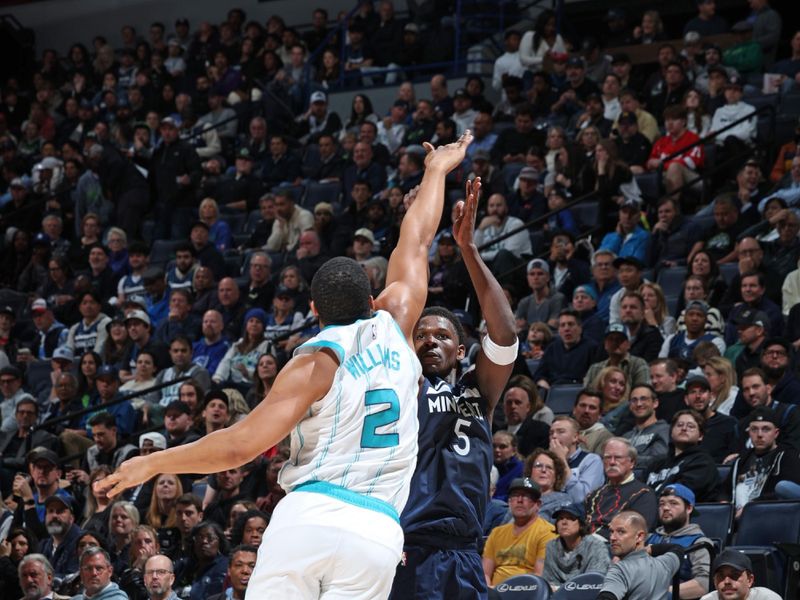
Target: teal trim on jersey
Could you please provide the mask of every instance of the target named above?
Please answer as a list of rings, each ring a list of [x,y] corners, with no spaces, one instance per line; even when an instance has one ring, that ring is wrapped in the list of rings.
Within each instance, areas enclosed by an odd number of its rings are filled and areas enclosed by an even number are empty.
[[[399,524],[399,516],[395,508],[390,504],[382,500],[364,495],[326,481],[310,480],[295,487],[292,491],[296,492],[298,491],[318,493],[334,498],[355,506],[381,513],[391,518]]]
[[[338,344],[338,343],[326,340],[317,340],[308,342],[302,345],[301,348],[322,347],[331,349],[335,351],[339,359],[340,364],[344,363],[345,352],[341,345]]]
[[[369,320],[376,317],[380,310],[375,312],[369,317],[365,319],[358,319],[352,323],[346,324],[332,324],[324,326],[320,331],[324,331],[331,328],[343,327],[359,323],[363,321]]]
[[[314,477],[318,469],[322,466],[323,462],[327,455],[331,446],[335,439],[340,418],[340,410],[342,399],[342,389],[341,382],[337,382],[334,384],[337,388],[337,395],[335,403],[335,411],[334,420],[330,435],[325,447],[321,453],[316,465],[315,470],[311,476]]]

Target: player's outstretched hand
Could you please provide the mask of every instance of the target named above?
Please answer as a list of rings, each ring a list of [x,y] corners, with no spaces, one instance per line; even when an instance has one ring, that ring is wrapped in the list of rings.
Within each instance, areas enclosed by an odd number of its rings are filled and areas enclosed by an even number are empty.
[[[136,486],[149,480],[156,474],[149,467],[150,462],[147,457],[135,457],[127,460],[121,464],[117,471],[105,478],[95,483],[99,490],[104,490],[109,497],[115,497],[120,494],[126,489]]]
[[[466,149],[473,140],[473,136],[470,130],[466,130],[456,142],[435,148],[427,141],[423,145],[428,153],[425,159],[425,167],[429,169],[432,168],[438,168],[443,170],[448,173],[460,164],[464,160]]]
[[[474,181],[467,181],[465,193],[466,201],[459,201],[456,205],[456,216],[453,225],[453,235],[456,242],[461,249],[465,248],[472,244],[477,212],[478,200],[481,188],[481,181],[480,177],[476,177]]]

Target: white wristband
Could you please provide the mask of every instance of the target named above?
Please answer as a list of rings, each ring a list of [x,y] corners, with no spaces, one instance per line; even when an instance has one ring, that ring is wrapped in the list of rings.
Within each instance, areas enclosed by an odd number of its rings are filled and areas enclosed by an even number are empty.
[[[493,363],[501,366],[505,366],[515,362],[518,354],[519,339],[517,337],[511,346],[500,346],[493,342],[488,334],[484,336],[481,344],[485,354]]]

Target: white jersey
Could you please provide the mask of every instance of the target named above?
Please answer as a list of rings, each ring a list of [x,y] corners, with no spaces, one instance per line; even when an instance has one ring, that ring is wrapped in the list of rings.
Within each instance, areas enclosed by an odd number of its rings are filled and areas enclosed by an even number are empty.
[[[284,490],[319,492],[347,502],[382,512],[396,520],[406,503],[411,477],[416,465],[418,428],[417,405],[421,366],[400,328],[388,312],[379,311],[371,317],[349,325],[325,327],[318,335],[295,350],[295,354],[311,353],[326,348],[335,352],[339,363],[330,391],[312,406],[291,433],[291,456],[282,469],[278,480]]]

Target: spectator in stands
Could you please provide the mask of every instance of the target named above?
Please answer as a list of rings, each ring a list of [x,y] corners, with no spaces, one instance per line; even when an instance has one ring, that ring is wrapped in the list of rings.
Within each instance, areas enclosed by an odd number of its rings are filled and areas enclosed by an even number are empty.
[[[0,405],[2,420],[0,424],[0,433],[4,434],[15,431],[17,427],[15,416],[16,406],[23,398],[33,398],[22,386],[22,372],[15,366],[8,365],[0,368]]]
[[[228,349],[214,373],[213,378],[216,383],[229,382],[249,387],[252,382],[253,374],[259,356],[268,350],[270,343],[264,340],[264,332],[267,319],[267,314],[261,308],[250,308],[244,316],[244,326],[241,338]]]
[[[654,143],[647,165],[648,171],[653,171],[663,166],[664,184],[667,192],[672,193],[686,185],[695,181],[698,177],[697,172],[704,167],[704,150],[702,145],[690,146],[699,140],[698,136],[687,129],[687,114],[686,109],[678,104],[673,104],[666,107],[663,111],[666,134]]]
[[[764,247],[765,262],[769,272],[774,274],[778,281],[784,281],[791,271],[795,270],[800,259],[800,240],[797,233],[800,232],[800,219],[792,210],[782,209],[770,218],[770,222],[777,223],[778,236],[777,240],[765,242]]]
[[[522,66],[533,73],[541,69],[548,54],[557,53],[567,53],[567,47],[557,29],[556,14],[551,10],[546,10],[539,14],[532,30],[525,32],[518,46],[519,50],[519,60]],[[509,70],[510,74],[517,75]]]
[[[641,264],[645,261],[650,235],[641,225],[641,212],[639,200],[633,199],[627,199],[620,205],[619,216],[615,231],[605,235],[599,248],[603,250],[609,250],[621,258],[632,257],[636,258]]]
[[[481,256],[491,267],[494,272],[499,274],[508,272],[510,268],[519,264],[532,253],[530,237],[527,231],[523,229],[512,236],[491,245],[492,240],[501,236],[506,233],[519,229],[523,224],[521,220],[509,215],[509,210],[505,197],[500,194],[494,194],[488,198],[486,216],[481,220],[475,232],[475,242],[478,247],[489,244],[489,247],[481,252]]]
[[[687,109],[687,129],[702,138],[708,135],[711,124],[711,117],[706,112],[704,98],[698,90],[691,88],[685,94],[682,101],[682,105]]]
[[[70,328],[65,346],[75,354],[81,354],[88,350],[92,350],[99,353],[102,349],[108,334],[106,326],[110,320],[108,316],[101,312],[102,298],[97,291],[89,290],[84,292],[77,297],[81,320]]]
[[[586,262],[575,257],[575,238],[569,232],[555,231],[551,242],[549,259],[549,263],[553,290],[563,295],[565,299],[571,299],[578,286],[588,283],[590,276],[590,271]]]
[[[612,437],[607,440],[602,449],[602,459],[606,482],[599,488],[590,492],[583,503],[586,508],[586,523],[588,530],[608,540],[611,533],[610,523],[621,511],[634,510],[640,513],[647,522],[649,529],[655,523],[657,513],[656,498],[651,489],[635,479],[634,474],[637,458],[636,451],[628,440],[618,437]]]
[[[210,239],[210,228],[208,224],[203,221],[196,221],[191,225],[189,239],[194,249],[197,262],[202,266],[208,267],[217,279],[225,275],[225,263],[221,253]]]
[[[275,287],[271,280],[272,275],[271,270],[272,260],[267,252],[259,251],[251,253],[248,266],[249,280],[246,285],[241,291],[245,294],[245,302],[248,306],[255,307],[267,306],[271,303]],[[283,207],[284,212],[287,207]],[[302,209],[305,212],[309,212]]]
[[[740,220],[740,215],[738,199],[732,194],[725,194],[717,197],[714,202],[713,207],[714,223],[693,246],[688,258],[691,265],[695,254],[700,250],[705,250],[710,257],[718,264],[733,262],[737,258],[736,251],[736,241],[745,226]]]
[[[515,29],[509,29],[504,36],[504,53],[496,59],[493,68],[492,87],[499,92],[502,88],[503,77],[509,75],[520,78],[524,76],[526,68],[521,62],[520,55],[521,35],[519,31]]]
[[[743,91],[743,82],[741,78],[735,76],[728,79],[724,89],[725,105],[718,108],[714,113],[709,133],[715,133],[754,113],[754,107],[742,101]],[[756,116],[716,135],[714,142],[724,150],[724,157],[731,157],[736,156],[744,152],[753,145],[756,135]]]
[[[754,587],[753,569],[750,558],[745,554],[734,548],[729,548],[722,551],[715,559],[713,565],[713,579],[717,590],[703,596],[701,600],[719,600],[723,598],[733,598],[745,600],[779,600],[780,596],[766,587]]]
[[[716,8],[716,4],[715,0],[697,0],[697,16],[692,18],[684,25],[683,32],[685,34],[691,31],[695,31],[703,37],[716,35],[728,32],[729,26],[725,19],[715,14]],[[709,588],[706,584],[705,589]]]
[[[623,294],[620,301],[620,321],[626,328],[631,342],[630,353],[649,362],[657,358],[663,341],[663,337],[653,308],[650,308],[643,294],[648,290],[660,305],[655,309],[666,312],[662,293],[659,288],[652,287],[658,284],[645,284],[640,288],[642,293],[627,291]],[[647,313],[649,309],[651,318],[657,325],[651,325],[647,319]],[[663,324],[666,316],[661,313],[659,317]],[[661,292],[661,299],[657,297]]]
[[[491,150],[492,162],[504,165],[511,163],[524,163],[527,151],[532,145],[542,146],[544,141],[542,135],[534,126],[534,116],[532,106],[523,103],[514,110],[514,127],[505,129],[500,133]]]
[[[767,381],[772,387],[772,396],[781,403],[792,403],[800,391],[800,384],[791,367],[793,352],[792,344],[784,337],[772,337],[765,341],[761,358],[761,367],[766,375]]]
[[[169,296],[167,292],[167,284],[164,272],[160,267],[152,266],[146,269],[142,276],[146,292],[146,299],[147,311],[153,328],[156,328],[167,318],[169,310]],[[197,227],[198,231],[203,228]]]
[[[735,503],[737,518],[741,516],[742,509],[748,502],[756,500],[770,500],[785,497],[792,498],[790,494],[783,495],[783,490],[787,491],[800,482],[800,459],[795,448],[789,448],[776,443],[780,434],[781,419],[775,411],[763,406],[757,406],[746,419],[751,448],[744,451],[736,459],[724,485],[724,494]]]
[[[223,335],[224,324],[222,316],[219,311],[212,309],[203,314],[202,325],[202,337],[192,345],[192,362],[200,366],[210,373],[214,373],[220,362],[230,346],[230,342]]]
[[[707,381],[710,394],[711,407],[724,415],[730,415],[740,391],[737,385],[737,374],[730,360],[719,356],[712,356],[707,358],[702,366],[698,365]]]
[[[663,80],[664,84],[658,89],[654,89],[648,100],[648,107],[653,114],[657,117],[664,114],[665,109],[671,106],[679,106],[683,104],[683,99],[691,88],[691,85],[683,66],[679,61],[675,60],[668,63],[663,70]],[[666,121],[666,114],[664,118]]]
[[[659,200],[658,207],[658,220],[651,228],[649,258],[647,263],[656,267],[673,267],[684,264],[689,253],[700,233],[697,227],[692,221],[681,214],[679,202],[673,196],[668,196]]]
[[[571,578],[586,572],[605,572],[610,564],[607,548],[597,537],[590,535],[585,523],[585,512],[582,504],[566,503],[555,507],[553,519],[558,537],[547,543],[545,561],[542,576],[552,587],[559,587]]]
[[[644,267],[643,263],[637,258],[633,256],[615,258],[613,264],[616,270],[617,280],[621,287],[611,296],[609,303],[609,312],[608,314],[609,322],[613,324],[621,322],[620,307],[623,295],[629,292],[637,292],[643,282],[642,274]]]
[[[735,323],[738,337],[737,342],[727,353],[729,359],[734,361],[735,372],[740,378],[744,371],[750,368],[759,366],[764,345],[768,331],[768,318],[765,312],[752,310],[746,310],[738,313]],[[723,411],[728,415],[733,405],[732,399],[727,410]]]
[[[136,363],[139,353],[147,348],[155,358],[155,366],[160,369],[165,366],[168,357],[166,345],[156,342],[151,335],[150,316],[143,310],[137,309],[128,312],[125,319],[125,324],[128,331],[128,336],[132,343],[129,347],[127,353],[123,356],[119,373],[121,381],[126,382],[131,380],[136,367]]]
[[[174,400],[165,408],[164,415],[164,421],[167,446],[170,448],[190,443],[200,437],[198,433],[192,429],[193,424],[191,408],[181,400]]]
[[[559,90],[559,99],[551,108],[552,112],[562,119],[567,119],[585,107],[586,101],[590,94],[599,94],[600,90],[596,83],[586,77],[586,66],[583,58],[579,56],[573,56],[567,60],[566,69],[566,80]]]
[[[718,403],[712,394],[710,382],[706,375],[688,375],[686,382],[686,393],[685,400],[687,407],[694,410],[705,418],[704,433],[699,447],[708,453],[718,463],[722,463],[727,456],[738,447],[738,437],[736,420],[724,413],[717,410]],[[713,367],[707,364],[705,369],[715,380],[720,378]]]
[[[287,183],[291,185],[299,182],[302,174],[301,169],[301,164],[298,158],[289,152],[286,138],[282,135],[273,135],[270,139],[270,153],[265,159],[261,167],[262,178],[266,187],[273,188],[282,184]]]
[[[199,600],[222,592],[227,571],[228,563],[228,543],[220,526],[210,521],[203,521],[193,529],[188,540],[190,554],[187,561],[181,565],[176,575],[178,586],[191,586],[190,600]]]
[[[602,410],[602,395],[593,388],[584,388],[577,395],[572,412],[573,417],[579,425],[580,447],[589,452],[597,454],[605,443],[612,435],[600,421]]]
[[[669,422],[676,411],[685,408],[684,398],[685,391],[677,386],[679,375],[677,363],[672,359],[660,358],[650,362],[650,372],[652,384],[658,399],[658,405],[656,411],[657,418]]]
[[[550,429],[550,441],[549,448],[558,458],[564,470],[564,490],[573,502],[583,502],[587,495],[602,485],[603,477],[602,459],[596,454],[587,452],[579,447],[579,433],[580,425],[571,417],[564,415],[555,416]]]
[[[639,478],[643,479],[653,463],[666,457],[668,451],[669,437],[669,426],[664,420],[657,417],[656,410],[659,406],[659,401],[657,393],[654,388],[646,384],[632,386],[630,396],[628,401],[631,415],[633,419],[633,428],[623,434],[624,438],[628,440],[637,453],[637,458],[634,471]]]
[[[679,329],[677,333],[671,335],[666,338],[659,353],[659,358],[671,358],[684,360],[693,363],[692,353],[698,342],[709,341],[715,344],[723,354],[726,347],[725,341],[717,334],[706,330],[707,316],[711,307],[702,300],[692,300],[687,303],[683,313],[685,329]]]
[[[717,500],[718,474],[713,458],[699,446],[705,432],[705,420],[702,415],[690,409],[676,411],[671,423],[671,444],[670,453],[663,460],[655,462],[648,473],[647,484],[659,495],[665,488],[674,483],[680,483],[695,491],[699,501],[713,501]]]
[[[256,201],[264,191],[262,183],[257,174],[253,173],[255,157],[250,154],[250,149],[242,148],[236,153],[233,172],[220,176],[210,190],[226,213],[243,214],[256,208]],[[217,219],[208,208],[208,202],[215,202],[210,197],[201,202],[200,211],[200,218],[209,225],[212,240],[220,252],[233,247],[233,243],[229,226],[226,221]]]
[[[124,443],[123,439],[127,438],[133,430],[123,431],[120,417],[109,410],[101,410],[90,417],[86,425],[91,431],[94,444],[89,446],[81,462],[81,469],[71,471],[67,474],[72,481],[76,480],[85,485],[89,479],[89,474],[102,465],[109,466],[113,471],[123,462],[136,454],[137,449],[134,445]]]
[[[15,414],[16,430],[0,433],[0,455],[2,459],[0,470],[3,496],[7,496],[11,490],[12,483],[16,473],[23,472],[28,462],[26,458],[28,448],[42,448],[52,450],[56,448],[58,440],[53,434],[43,429],[33,429],[39,417],[39,406],[35,399],[27,395],[20,398],[16,403]]]
[[[599,317],[606,321],[610,318],[610,307],[612,299],[620,290],[621,286],[616,276],[616,269],[614,265],[616,259],[616,255],[613,251],[606,249],[599,249],[592,256],[591,266],[593,279],[590,285],[596,296],[597,308],[597,313]]]
[[[648,140],[649,145],[653,143],[660,137],[660,130],[656,119],[652,114],[641,107],[637,91],[633,89],[627,88],[620,95],[620,100],[622,111],[620,115],[624,114],[633,115],[636,120],[636,131]],[[620,129],[620,134],[625,135],[634,136],[633,130],[629,129],[627,135],[624,129]],[[616,126],[622,125],[618,120]],[[637,163],[628,163],[631,164],[639,164]]]
[[[327,94],[321,91],[315,91],[309,96],[309,109],[295,119],[295,135],[303,145],[317,142],[320,136],[337,134],[342,127],[341,119],[337,113],[329,110]]]
[[[154,554],[145,561],[143,567],[143,583],[148,595],[146,600],[168,600],[173,596],[172,585],[175,579],[173,562],[168,557],[161,554]]]
[[[241,297],[240,289],[233,278],[227,277],[221,280],[217,287],[217,296],[218,306],[215,308],[223,315],[224,329],[224,334],[229,339],[237,339],[241,332],[243,323],[242,320],[244,313],[247,309],[246,303]]]
[[[110,556],[102,547],[88,547],[80,557],[80,578],[84,591],[73,598],[77,600],[88,600],[92,598],[107,600],[127,600],[128,595],[119,588],[118,584],[111,580],[114,569]]]
[[[528,456],[533,449],[546,446],[549,439],[549,426],[553,419],[553,411],[545,405],[533,381],[525,375],[516,375],[510,379],[503,397],[503,408],[506,430],[510,433],[515,435],[519,451],[522,456]]]
[[[553,385],[561,383],[573,383],[581,381],[584,374],[589,367],[596,348],[594,343],[583,338],[580,318],[575,310],[565,309],[560,312],[558,323],[558,330],[559,338],[548,345],[540,364],[534,376],[537,385],[548,389]]]
[[[685,548],[704,542],[710,546],[713,542],[704,535],[700,527],[694,523],[690,523],[690,516],[694,512],[695,496],[692,490],[681,484],[674,484],[661,492],[658,502],[658,517],[659,526],[647,539],[647,544],[676,544]],[[710,562],[710,554],[708,549],[703,548],[689,553],[682,561],[679,573],[680,582],[678,595],[685,598],[697,598],[708,589]]]
[[[796,411],[794,403],[779,401],[773,396],[774,387],[766,380],[764,372],[759,369],[750,369],[743,374],[742,381],[742,394],[746,407],[745,412],[761,407],[765,407],[773,413],[779,430],[778,445],[784,448],[792,450],[800,449],[800,416]],[[742,431],[747,431],[749,415],[741,419],[739,424]]]
[[[528,263],[527,272],[528,285],[533,293],[523,298],[518,305],[516,312],[517,326],[519,331],[525,330],[531,324],[537,322],[544,322],[552,326],[557,326],[559,313],[564,307],[564,298],[562,294],[551,291],[550,278],[550,269],[548,263],[541,259],[533,259]]]
[[[558,456],[550,450],[535,448],[526,459],[523,473],[539,486],[542,504],[539,511],[539,516],[548,521],[553,522],[553,511],[559,507],[571,501],[568,495],[563,492],[565,484],[565,466]]]
[[[32,544],[29,543],[29,534],[23,530],[14,530],[8,539],[12,542],[8,558],[13,567],[13,573],[11,577],[5,576],[5,584],[4,589],[15,597],[24,592],[24,599],[57,599],[67,597],[53,594],[54,574],[53,568],[50,563],[43,555],[33,553]],[[16,546],[25,539],[26,550],[25,555],[20,556]]]
[[[343,192],[346,200],[351,198],[354,185],[359,181],[365,181],[369,183],[371,191],[376,192],[384,188],[386,181],[386,173],[384,168],[374,160],[374,155],[373,150],[370,144],[363,142],[358,142],[353,149],[353,162],[354,164],[345,169],[342,180],[343,188]]]
[[[749,4],[752,9],[752,12],[747,21],[752,24],[752,40],[763,48],[766,67],[770,67],[774,61],[777,51],[782,25],[781,15],[769,6],[768,0],[750,0]]]
[[[490,534],[483,551],[483,567],[487,585],[494,587],[511,577],[528,573],[541,575],[544,565],[546,543],[556,537],[549,524],[538,515],[541,504],[541,492],[538,486],[528,478],[517,478],[512,483],[509,490],[510,496],[510,506],[513,522],[495,528]],[[524,548],[524,555],[520,558],[517,551],[510,549],[519,544]]]
[[[181,335],[193,341],[197,338],[200,328],[200,323],[196,316],[191,313],[191,294],[186,288],[171,290],[169,304],[169,312],[166,320],[161,323],[156,330],[154,337],[155,341],[166,344],[176,336]]]
[[[608,355],[606,359],[592,364],[586,373],[583,380],[585,386],[596,386],[598,375],[608,366],[618,367],[625,375],[625,379],[633,385],[649,382],[649,374],[647,363],[644,359],[630,354],[631,343],[628,332],[622,323],[610,324],[606,329],[603,342],[605,353]]]
[[[156,222],[156,235],[158,239],[179,239],[185,236],[185,224],[189,219],[189,207],[194,204],[194,192],[200,180],[200,161],[194,148],[178,138],[178,128],[181,124],[172,117],[165,117],[162,121],[159,129],[163,142],[154,152],[150,174],[153,187],[157,192],[156,203],[158,218]]]
[[[770,336],[779,336],[783,330],[783,318],[781,310],[777,305],[766,297],[766,280],[762,273],[751,271],[742,275],[740,288],[743,302],[732,309],[729,315],[725,331],[725,340],[729,345],[736,342],[736,322],[745,310],[761,311],[766,314],[768,322],[763,325],[768,328]]]
[[[191,289],[193,277],[195,272],[200,265],[195,261],[196,257],[196,251],[193,245],[188,241],[179,242],[175,249],[175,263],[168,267],[166,275],[167,284],[170,289]]]
[[[172,365],[160,371],[156,379],[158,384],[170,382],[183,377],[190,377],[198,383],[204,391],[211,387],[211,378],[209,372],[204,368],[192,362],[192,342],[186,336],[177,335],[170,340],[169,350],[170,358]],[[179,399],[179,393],[180,383],[175,383],[160,390],[159,404],[164,408],[172,401]]]
[[[46,513],[44,521],[47,528],[47,536],[39,542],[39,552],[51,563],[55,577],[61,578],[78,570],[78,558],[74,550],[75,544],[81,531],[75,523],[75,508],[73,499],[58,495],[52,495],[43,502]]]
[[[120,391],[127,395],[134,392],[138,393],[148,389],[155,385],[155,376],[158,371],[155,354],[149,350],[145,349],[139,351],[136,361],[136,365],[133,378],[129,380],[120,387]],[[130,400],[135,410],[140,410],[145,404],[157,401],[157,394],[151,392],[145,395],[139,394]]]

